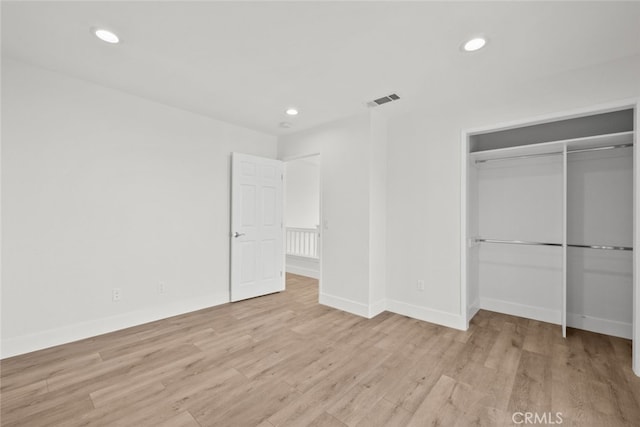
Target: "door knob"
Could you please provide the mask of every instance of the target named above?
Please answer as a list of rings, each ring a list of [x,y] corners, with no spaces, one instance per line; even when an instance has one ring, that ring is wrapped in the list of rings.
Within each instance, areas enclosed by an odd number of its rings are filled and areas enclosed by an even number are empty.
[[[234,231],[233,237],[236,238],[241,237],[239,236],[243,236],[246,234],[244,233],[240,233],[236,231],[235,233]]]

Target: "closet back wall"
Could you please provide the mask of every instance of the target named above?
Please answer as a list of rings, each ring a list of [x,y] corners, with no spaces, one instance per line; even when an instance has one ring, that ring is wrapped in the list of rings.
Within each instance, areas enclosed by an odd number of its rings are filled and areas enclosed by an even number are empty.
[[[476,188],[468,190],[478,192],[476,206],[469,203],[470,218],[479,217],[479,225],[472,235],[490,239],[561,243],[563,239],[563,179],[562,156],[502,161],[474,166],[477,170]],[[470,253],[478,257],[479,296],[481,308],[529,317],[539,320],[560,322],[563,272],[561,247],[521,246],[509,244],[487,244],[476,245]],[[471,303],[477,304],[479,300],[472,300]]]
[[[229,152],[234,151],[275,158],[276,138],[270,136],[166,106],[12,60],[2,58],[2,357],[8,356],[228,301],[229,239]],[[121,288],[121,301],[112,302],[112,288]],[[158,294],[159,282],[165,283],[165,294]]]

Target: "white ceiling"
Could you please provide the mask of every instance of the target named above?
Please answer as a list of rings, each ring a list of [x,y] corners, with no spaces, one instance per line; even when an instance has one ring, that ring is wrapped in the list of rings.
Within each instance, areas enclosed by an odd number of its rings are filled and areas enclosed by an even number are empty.
[[[366,110],[365,101],[395,92],[403,98],[397,105],[454,103],[480,88],[492,90],[561,72],[640,54],[640,2],[183,2],[54,2],[2,1],[2,54],[173,106],[273,134],[291,133]],[[472,54],[461,53],[459,46],[470,36],[482,33],[490,39],[486,49]],[[111,46],[95,38],[89,30],[96,25],[115,30],[123,43]],[[291,105],[300,108],[301,114],[294,118],[285,117],[284,110]],[[292,129],[278,128],[281,121],[292,121]]]

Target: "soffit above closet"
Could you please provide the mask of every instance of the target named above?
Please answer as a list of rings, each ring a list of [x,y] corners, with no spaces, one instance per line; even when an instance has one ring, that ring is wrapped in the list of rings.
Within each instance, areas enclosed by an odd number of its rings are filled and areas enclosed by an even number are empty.
[[[454,108],[470,96],[480,100],[494,93],[505,92],[533,80],[640,55],[640,2],[213,2],[121,2],[117,1],[57,2],[2,1],[2,51],[4,58],[13,58],[179,108],[272,134],[290,133],[366,111],[366,101],[391,93],[398,93],[402,99],[375,111],[398,111],[417,105]],[[490,39],[485,49],[468,55],[460,51],[461,44],[476,33],[483,33]],[[90,34],[91,26],[102,26],[116,31],[123,43],[109,46]],[[277,126],[285,119],[284,110],[293,104],[301,111],[288,130]]]
[[[470,136],[470,152],[479,152],[512,148],[557,141],[587,138],[602,135],[630,132],[634,130],[634,111],[630,109],[585,116],[504,130],[474,135]],[[543,152],[547,149],[542,146],[539,151]],[[598,146],[597,141],[589,146]],[[623,136],[621,140],[626,140],[628,136]],[[598,138],[592,138],[595,142]]]

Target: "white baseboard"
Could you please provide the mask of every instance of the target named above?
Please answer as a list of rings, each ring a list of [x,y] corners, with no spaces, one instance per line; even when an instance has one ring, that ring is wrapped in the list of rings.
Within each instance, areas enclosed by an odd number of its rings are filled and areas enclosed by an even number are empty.
[[[211,307],[229,302],[229,293],[218,295],[212,295],[184,300],[159,306],[143,309],[106,318],[97,319],[27,335],[2,340],[0,359],[2,359],[72,342],[139,325]]]
[[[369,309],[368,318],[372,318],[385,311],[386,311],[387,307],[387,299],[383,299],[370,305]]]
[[[298,275],[313,278],[318,280],[320,276],[319,271],[308,268],[301,267],[297,266],[293,266],[288,264],[286,266],[286,272]]]
[[[369,309],[368,305],[340,297],[335,296],[323,293],[319,294],[319,303],[324,305],[344,311],[353,314],[367,318],[369,318]]]
[[[554,310],[541,307],[527,305],[510,302],[507,301],[481,297],[480,300],[480,308],[496,312],[555,324],[561,324],[561,312],[558,310]]]
[[[628,339],[632,339],[632,324],[605,319],[581,315],[582,314],[571,313],[567,313],[567,326],[604,334]]]
[[[418,306],[395,300],[387,300],[387,311],[432,323],[461,330],[466,330],[467,326],[466,323],[461,315]]]
[[[479,299],[477,299],[467,307],[467,321],[469,322],[477,313],[480,309],[480,303]]]
[[[320,278],[320,265],[319,260],[288,255],[286,257],[286,272],[295,274],[307,277],[318,279]]]

